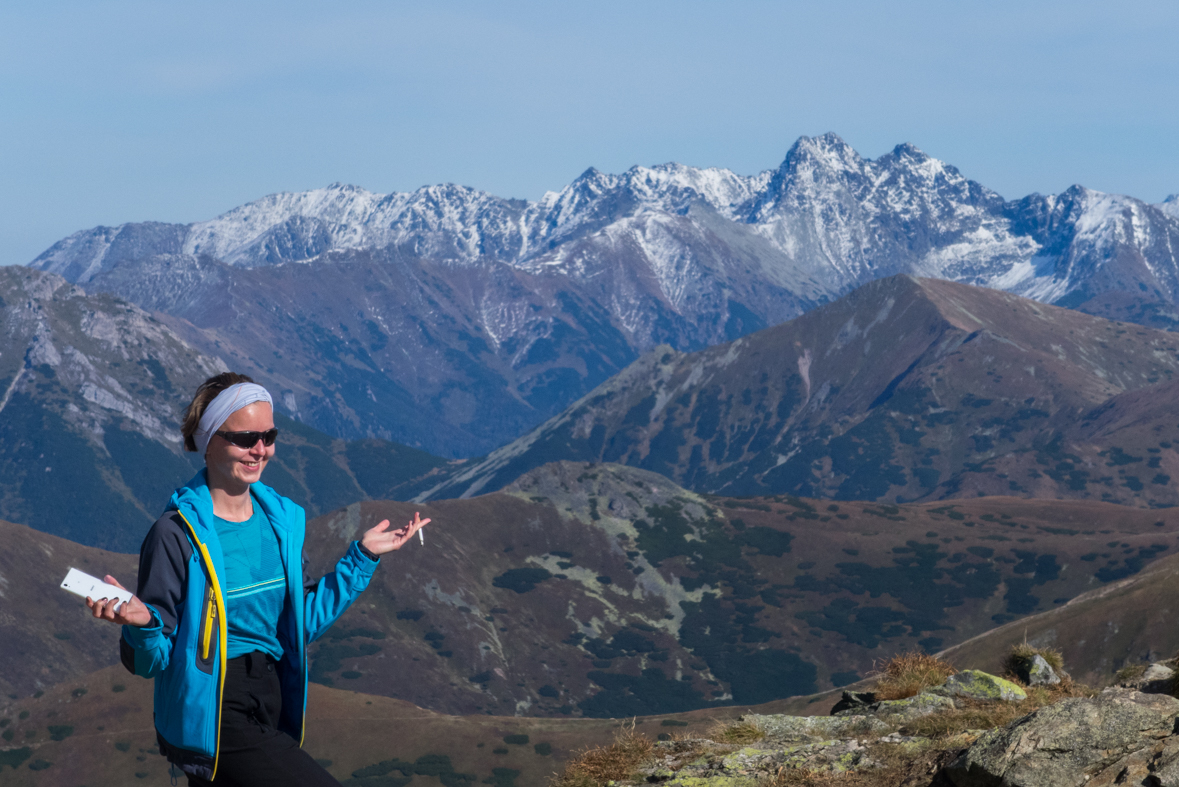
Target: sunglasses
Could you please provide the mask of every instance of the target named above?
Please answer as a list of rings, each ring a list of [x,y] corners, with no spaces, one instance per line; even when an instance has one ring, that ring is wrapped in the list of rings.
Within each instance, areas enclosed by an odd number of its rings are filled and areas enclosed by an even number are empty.
[[[218,431],[213,434],[221,437],[233,445],[245,449],[253,448],[260,439],[267,448],[274,444],[278,433],[277,427],[266,431],[238,431],[234,432]]]

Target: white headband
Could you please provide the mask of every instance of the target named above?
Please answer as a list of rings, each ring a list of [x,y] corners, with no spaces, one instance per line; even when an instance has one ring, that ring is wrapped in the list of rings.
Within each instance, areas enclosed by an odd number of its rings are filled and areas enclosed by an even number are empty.
[[[233,413],[251,404],[261,401],[273,405],[272,398],[265,388],[254,383],[237,383],[223,390],[210,402],[200,420],[197,428],[193,435],[199,454],[203,457],[213,435]]]

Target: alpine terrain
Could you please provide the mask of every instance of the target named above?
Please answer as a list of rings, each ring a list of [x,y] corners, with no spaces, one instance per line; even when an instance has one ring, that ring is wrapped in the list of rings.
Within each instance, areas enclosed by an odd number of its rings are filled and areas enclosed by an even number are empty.
[[[496,448],[548,418],[659,343],[692,351],[792,318],[878,278],[905,273],[984,286],[1112,317],[1168,327],[1179,321],[1179,203],[1173,197],[1157,205],[1074,186],[1060,195],[1031,195],[1011,202],[907,143],[874,160],[862,158],[835,134],[797,140],[778,168],[751,176],[674,164],[633,168],[617,176],[590,169],[572,183],[533,202],[507,199],[452,184],[384,195],[345,185],[269,196],[208,221],[189,224],[138,223],[80,231],[55,244],[29,264],[91,289],[117,293],[163,318],[197,349],[250,373],[281,394],[285,413],[334,436],[391,438],[446,456],[471,456]]]
[[[192,476],[204,463],[182,449],[179,428],[184,409],[200,381],[227,368],[221,358],[202,354],[152,315],[110,293],[90,295],[56,275],[14,266],[0,268],[0,516],[83,544],[136,553],[148,527],[163,510],[174,488]],[[429,485],[428,476],[446,463],[419,450],[374,439],[349,441],[333,438],[278,413],[280,447],[267,472],[267,483],[306,507],[312,515],[365,499],[407,496]]]
[[[1044,498],[1096,499],[1141,506],[1168,506],[1178,504],[1179,428],[1173,409],[1179,363],[1179,338],[1176,334],[1098,318],[997,291],[937,280],[901,276],[876,281],[790,322],[697,353],[685,354],[659,347],[543,425],[478,462],[455,468],[451,478],[422,494],[422,498],[467,496],[500,488],[533,467],[556,460],[620,462],[658,472],[693,490],[730,495],[779,494],[893,502],[1008,494]]]

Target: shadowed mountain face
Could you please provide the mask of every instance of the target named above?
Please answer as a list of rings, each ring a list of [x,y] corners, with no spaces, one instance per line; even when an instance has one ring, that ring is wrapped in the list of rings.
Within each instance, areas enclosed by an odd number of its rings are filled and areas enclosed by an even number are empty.
[[[1169,476],[1179,477],[1179,427],[1165,406],[1179,362],[1179,342],[1173,334],[1107,321],[995,291],[934,280],[897,277],[878,281],[791,322],[692,355],[658,348],[550,421],[426,493],[427,498],[463,496],[498,489],[531,468],[558,459],[621,462],[655,471],[697,491],[731,495],[776,494],[888,501],[953,498],[992,494],[1098,499],[1144,506],[1175,505],[1179,495]]]
[[[136,553],[148,527],[164,508],[174,488],[189,479],[204,463],[181,448],[179,427],[183,411],[198,383],[227,367],[220,358],[203,355],[157,319],[125,301],[106,294],[89,295],[55,275],[14,267],[0,267],[0,515],[83,544]],[[375,439],[344,442],[278,414],[279,450],[266,475],[269,483],[316,514],[362,499],[409,496],[430,482],[413,483],[446,463],[421,451]]]
[[[207,222],[184,225],[145,223],[83,230],[57,243],[30,264],[187,321],[199,328],[181,332],[196,348],[229,359],[283,393],[284,411],[334,436],[392,438],[445,456],[469,456],[491,450],[549,417],[661,342],[681,351],[695,350],[782,322],[878,278],[908,273],[991,287],[1085,310],[1169,328],[1179,290],[1179,221],[1173,200],[1157,205],[1080,188],[1010,202],[908,144],[874,160],[865,160],[834,134],[797,140],[777,169],[752,176],[671,164],[610,175],[591,169],[565,188],[536,202],[504,199],[456,185],[426,187],[409,194],[378,195],[343,184],[303,193],[271,195]]]
[[[264,382],[278,394],[279,409],[321,431],[348,438],[374,437],[402,442],[453,456],[469,456],[503,445],[637,358],[634,344],[599,304],[555,281],[491,261],[467,266],[441,265],[393,253],[349,251],[349,259],[243,270],[204,258],[194,262],[172,257],[118,266],[87,286],[112,290],[154,312],[185,340]],[[703,346],[683,319],[670,320],[667,339],[690,346]],[[504,325],[488,327],[486,321],[493,318]]]

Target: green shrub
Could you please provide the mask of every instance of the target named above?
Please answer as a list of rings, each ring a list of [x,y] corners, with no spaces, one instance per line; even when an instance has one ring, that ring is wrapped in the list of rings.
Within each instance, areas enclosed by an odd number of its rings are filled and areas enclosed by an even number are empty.
[[[14,769],[18,768],[21,764],[31,756],[32,750],[28,747],[0,752],[0,771],[5,765],[9,765]]]

